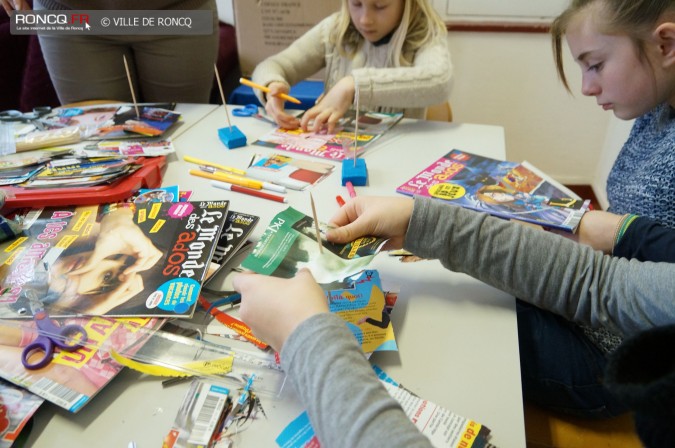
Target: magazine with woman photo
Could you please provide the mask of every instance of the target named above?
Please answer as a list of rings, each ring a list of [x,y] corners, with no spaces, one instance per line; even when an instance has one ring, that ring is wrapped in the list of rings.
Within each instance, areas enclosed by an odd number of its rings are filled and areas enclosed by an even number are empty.
[[[25,216],[23,234],[0,245],[0,318],[31,317],[28,296],[32,290],[52,316],[97,315],[126,317],[139,316],[171,317],[192,315],[204,279],[224,226],[228,205],[228,201],[204,201],[200,202],[166,202],[128,203],[35,209]]]

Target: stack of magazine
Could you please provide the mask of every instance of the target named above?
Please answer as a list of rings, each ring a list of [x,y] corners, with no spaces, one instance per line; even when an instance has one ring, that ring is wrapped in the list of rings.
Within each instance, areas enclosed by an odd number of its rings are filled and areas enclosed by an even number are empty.
[[[0,377],[35,394],[41,399],[31,400],[32,394],[22,393],[23,406],[14,406],[13,418],[20,424],[44,399],[74,413],[81,409],[124,367],[111,358],[111,350],[130,356],[142,349],[169,317],[191,318],[204,284],[244,246],[259,217],[230,210],[228,201],[148,202],[34,209],[22,214],[24,230],[22,235],[1,245],[0,293]],[[57,351],[48,367],[34,370],[25,369],[20,360],[23,347],[37,336],[28,294],[28,290],[36,292],[49,315],[60,325],[77,324],[85,328],[88,338],[84,347],[74,352]],[[140,258],[139,241],[145,241],[145,251],[153,255],[144,261],[143,270],[125,275],[124,270]],[[108,254],[101,246],[116,245],[114,253]],[[12,390],[7,384],[1,390]]]
[[[106,140],[160,138],[178,122],[180,114],[173,111],[175,104],[171,103],[137,104],[136,105],[106,104],[93,106],[61,108],[31,120],[23,120],[13,127],[13,142],[16,152],[73,144],[85,139]]]

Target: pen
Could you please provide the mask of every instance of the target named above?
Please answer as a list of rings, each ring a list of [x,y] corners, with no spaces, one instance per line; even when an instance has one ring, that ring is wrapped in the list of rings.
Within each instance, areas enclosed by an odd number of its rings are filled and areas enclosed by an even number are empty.
[[[286,203],[287,199],[282,196],[275,195],[258,190],[244,187],[234,184],[223,182],[216,180],[212,180],[211,185],[218,188],[250,195],[278,202]]]
[[[261,179],[257,179],[252,176],[249,176],[251,181],[254,182],[258,182],[262,185],[262,189],[273,191],[279,193],[286,193],[287,191],[285,187],[280,185],[272,184],[274,183],[267,182]],[[200,169],[203,171],[214,174],[218,174],[218,172],[215,168],[208,166],[200,165]],[[222,173],[220,174],[228,175],[228,173]],[[258,188],[254,187],[248,186],[250,188]],[[234,183],[233,181],[229,183]]]
[[[269,88],[253,82],[247,79],[242,77],[240,79],[240,83],[250,87],[258,89],[266,93],[271,93]],[[282,99],[292,102],[296,104],[301,104],[301,101],[289,95],[283,93],[278,95]]]
[[[347,181],[346,183],[346,187],[348,191],[350,198],[355,198],[356,196],[356,192],[352,183],[353,182]]]
[[[336,200],[340,207],[344,206],[345,204],[345,200],[339,195],[337,195],[336,198]]]
[[[212,167],[235,174],[241,175],[245,175],[247,173],[243,170],[215,163],[196,158],[191,156],[186,155],[182,158],[187,162]]]
[[[200,177],[225,182],[243,187],[259,190],[262,189],[262,182],[255,180],[242,177],[235,175],[219,172],[212,173],[199,170],[190,170],[189,174]]]

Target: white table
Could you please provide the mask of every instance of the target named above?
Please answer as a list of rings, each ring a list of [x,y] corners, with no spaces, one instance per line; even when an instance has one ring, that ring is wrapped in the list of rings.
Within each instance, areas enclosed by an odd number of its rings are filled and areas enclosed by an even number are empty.
[[[513,298],[465,275],[447,272],[436,262],[402,263],[381,253],[371,266],[378,269],[385,287],[400,286],[400,295],[392,316],[400,352],[374,354],[371,360],[412,391],[458,414],[475,420],[489,427],[493,434],[492,443],[499,447],[524,447],[525,441],[515,306]],[[170,427],[188,384],[162,389],[160,380],[125,370],[76,416],[46,403],[38,412],[28,446],[41,447],[61,446],[80,447],[98,446],[125,447],[133,440],[139,448],[160,446],[162,439]],[[504,136],[502,127],[493,126],[404,120],[367,150],[365,156],[369,172],[369,187],[356,188],[359,194],[396,195],[394,188],[451,149],[456,148],[498,158],[504,157]],[[187,154],[221,164],[245,168],[254,153],[271,154],[274,150],[251,145],[229,151],[218,139],[217,130],[227,124],[223,109],[192,105],[191,113],[210,108],[199,121],[175,137],[176,155],[171,157],[164,176],[164,185],[178,184],[183,189],[192,189],[194,200],[229,199],[231,209],[260,215],[261,220],[254,233],[259,238],[270,219],[288,205],[212,188],[207,180],[189,175],[188,170],[196,167],[181,160]],[[283,428],[303,410],[289,387],[280,401],[268,399],[263,403],[269,419],[255,422],[239,439],[239,446],[264,447],[275,446],[274,440]],[[335,172],[312,189],[319,219],[327,222],[337,208],[336,193],[348,198],[346,190],[340,186],[340,171],[337,163]],[[271,129],[271,125],[252,118],[230,117],[251,141]],[[289,205],[311,215],[308,192],[288,192]]]

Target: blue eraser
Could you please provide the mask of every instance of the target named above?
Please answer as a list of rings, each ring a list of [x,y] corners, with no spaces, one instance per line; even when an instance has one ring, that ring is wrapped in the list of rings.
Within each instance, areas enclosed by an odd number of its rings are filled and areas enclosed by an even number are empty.
[[[357,158],[355,164],[353,159],[344,159],[342,162],[342,186],[345,186],[347,182],[351,182],[355,186],[366,186],[367,182],[367,169],[365,160],[361,158]]]
[[[230,149],[246,146],[247,142],[246,136],[235,126],[231,126],[218,129],[218,134],[219,138],[224,145]]]

